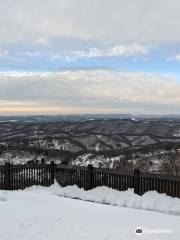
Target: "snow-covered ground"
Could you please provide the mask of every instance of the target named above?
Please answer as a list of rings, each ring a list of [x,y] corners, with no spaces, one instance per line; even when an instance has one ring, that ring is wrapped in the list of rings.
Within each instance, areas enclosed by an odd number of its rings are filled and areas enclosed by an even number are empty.
[[[132,191],[120,192],[102,187],[87,192],[77,189],[76,186],[63,188],[55,184],[49,188],[37,187],[32,187],[23,191],[0,191],[0,240],[90,240],[131,240],[135,239],[152,240],[179,240],[180,232],[180,216],[151,211],[129,208],[127,202],[138,202],[137,198],[142,198],[139,203],[142,209],[150,205],[153,210],[157,204],[156,210],[162,210],[160,205],[164,202],[164,206],[163,210],[171,208],[177,210],[170,213],[176,214],[180,214],[180,200],[171,198],[152,192],[143,197],[135,197]],[[65,198],[59,195],[83,198],[87,200],[95,200],[101,202],[114,204],[122,201],[126,207],[120,207]],[[145,232],[140,236],[134,233],[137,227],[141,227]],[[135,205],[130,206],[135,208]]]

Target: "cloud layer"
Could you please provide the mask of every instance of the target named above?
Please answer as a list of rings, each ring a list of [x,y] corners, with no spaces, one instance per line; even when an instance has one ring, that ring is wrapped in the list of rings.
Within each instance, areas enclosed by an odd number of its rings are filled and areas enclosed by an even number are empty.
[[[180,0],[153,0],[149,1],[139,0],[115,0],[111,1],[103,0],[75,0],[60,0],[30,0],[12,0],[0,0],[0,7],[1,11],[0,18],[0,41],[5,43],[7,41],[11,42],[23,40],[36,42],[40,44],[47,44],[49,39],[63,36],[76,37],[86,39],[98,39],[104,42],[115,42],[119,41],[124,42],[128,41],[133,42],[180,42],[180,33],[178,24],[180,21],[180,13],[179,15],[180,4]]]
[[[51,109],[50,112],[58,113],[85,112],[126,112],[147,114],[180,113],[179,107],[180,103],[180,83],[172,77],[167,77],[155,74],[145,73],[129,72],[129,73],[114,71],[106,69],[98,69],[94,70],[80,70],[72,71],[72,70],[57,72],[41,72],[37,73],[29,72],[8,72],[0,73],[0,112],[4,112],[8,109],[15,110],[18,112],[22,112],[26,110],[37,112],[39,110],[46,113]]]
[[[56,0],[0,0],[0,72],[0,88],[0,114],[13,113],[47,113],[104,112],[159,113],[180,113],[179,107],[180,101],[180,83],[177,79],[179,75],[180,32],[178,24],[180,20],[180,0],[153,0],[149,1],[141,0]],[[72,69],[65,71],[61,69]]]

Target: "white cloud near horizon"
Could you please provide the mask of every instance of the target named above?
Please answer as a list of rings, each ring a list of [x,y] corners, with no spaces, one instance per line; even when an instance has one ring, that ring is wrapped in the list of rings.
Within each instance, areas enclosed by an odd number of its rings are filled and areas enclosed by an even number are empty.
[[[0,0],[0,42],[4,43],[8,42],[29,41],[43,45],[48,44],[49,39],[56,38],[64,36],[69,37],[87,39],[95,39],[105,43],[129,42],[168,43],[168,42],[175,43],[180,42],[180,33],[179,28],[180,16],[179,12],[180,6],[180,0],[153,0],[149,1],[139,0],[115,0],[111,1],[105,0],[59,0],[12,0]]]
[[[11,112],[24,113],[41,112],[48,113],[60,113],[105,112],[120,112],[146,114],[160,114],[175,113],[180,114],[180,82],[173,77],[169,77],[151,73],[129,72],[121,72],[108,69],[94,69],[90,70],[70,70],[58,72],[0,72],[0,113]]]

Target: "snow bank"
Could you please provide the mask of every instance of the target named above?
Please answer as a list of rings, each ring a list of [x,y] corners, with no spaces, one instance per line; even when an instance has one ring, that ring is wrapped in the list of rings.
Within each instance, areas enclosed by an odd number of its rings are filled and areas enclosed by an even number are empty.
[[[94,195],[96,200],[104,202],[113,201],[116,203],[116,198],[119,199],[118,194],[115,196],[111,189],[103,188],[98,188],[88,192],[82,190],[74,187],[61,188],[56,184],[49,188],[36,187],[23,191],[4,191],[0,190],[0,211],[1,215],[0,220],[0,240],[179,240],[180,232],[180,216],[176,216],[152,211],[139,210],[130,208],[120,207],[114,207],[110,205],[98,204],[86,201],[80,201],[59,196],[59,194],[69,195],[69,191],[74,197],[78,194],[85,198],[85,194],[90,195],[92,200]],[[140,227],[143,231],[142,235],[136,235],[136,229]],[[130,197],[132,192],[128,191],[123,193]]]
[[[155,211],[176,215],[180,215],[180,199],[170,197],[165,194],[160,194],[155,191],[151,191],[147,192],[141,196],[134,194],[133,190],[129,189],[126,191],[119,191],[106,187],[98,187],[88,191],[81,189],[74,185],[74,186],[61,187],[58,183],[56,183],[49,187],[33,186],[24,190],[25,191],[46,193],[53,195],[64,197],[89,201],[92,201],[98,203],[109,204],[115,206],[121,207],[125,207]]]

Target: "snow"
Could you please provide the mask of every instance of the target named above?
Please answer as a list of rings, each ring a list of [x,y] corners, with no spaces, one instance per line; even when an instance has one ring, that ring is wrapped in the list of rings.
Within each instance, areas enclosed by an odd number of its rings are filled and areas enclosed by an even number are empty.
[[[100,202],[108,202],[115,203],[119,196],[117,191],[105,188],[98,188],[87,192],[74,186],[70,187],[62,188],[56,184],[48,188],[34,186],[22,191],[0,191],[0,240],[77,240],[133,240],[137,239],[150,240],[178,240],[180,235],[180,216],[161,213],[157,212],[142,210],[114,206],[83,201],[61,197],[61,193],[67,196],[72,194],[73,197],[81,194],[80,197],[91,196],[91,200],[95,198]],[[156,202],[158,204],[162,203],[162,199],[165,201],[164,206],[169,206],[171,200],[174,205],[179,204],[179,199],[172,200],[166,196],[156,195],[156,200],[153,201],[154,193],[151,192],[142,200],[141,204],[149,203],[153,200],[152,205]],[[136,202],[135,198],[131,190],[121,193],[122,200],[133,198],[130,202]],[[135,235],[135,229],[140,226],[144,232],[141,236]]]
[[[43,192],[48,193],[52,195],[71,198],[84,200],[98,203],[109,204],[115,206],[132,208],[148,210],[152,211],[156,211],[180,216],[180,198],[174,198],[170,197],[165,194],[160,194],[155,191],[151,191],[147,192],[141,196],[134,193],[133,189],[129,189],[126,191],[118,191],[104,186],[95,188],[86,192],[83,188],[79,188],[75,185],[73,186],[61,187],[56,181],[55,184],[49,187],[33,186],[24,190],[24,191],[39,192]]]
[[[108,168],[112,169],[119,165],[121,161],[122,160],[124,159],[124,155],[120,155],[115,157],[108,158],[110,157],[106,157],[103,155],[96,155],[89,153],[88,154],[84,154],[79,156],[74,160],[71,163],[72,166],[86,166],[86,167],[90,164],[92,164],[94,168],[95,167]],[[96,150],[97,152],[97,149]]]

